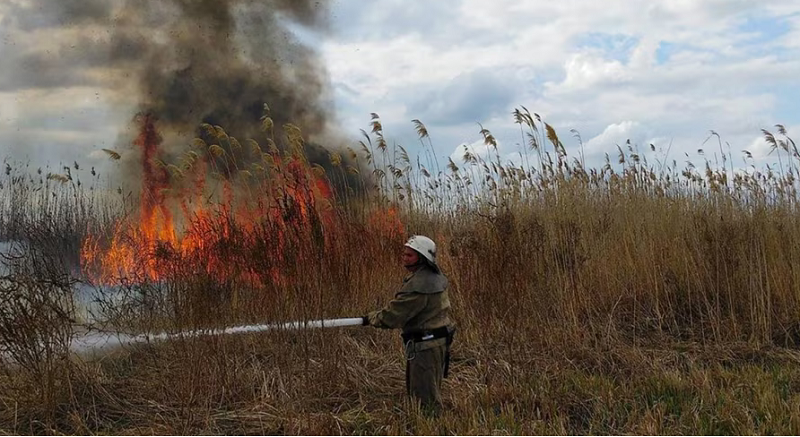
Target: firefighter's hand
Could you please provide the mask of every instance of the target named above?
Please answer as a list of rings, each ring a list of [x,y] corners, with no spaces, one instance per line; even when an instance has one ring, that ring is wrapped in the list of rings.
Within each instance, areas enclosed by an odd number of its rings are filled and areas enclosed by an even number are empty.
[[[377,327],[379,324],[378,313],[379,315],[380,311],[374,311],[372,312],[371,312],[366,316],[367,322],[366,324],[372,326]]]
[[[369,317],[367,316],[363,316],[361,317],[362,321],[362,326],[369,326]]]

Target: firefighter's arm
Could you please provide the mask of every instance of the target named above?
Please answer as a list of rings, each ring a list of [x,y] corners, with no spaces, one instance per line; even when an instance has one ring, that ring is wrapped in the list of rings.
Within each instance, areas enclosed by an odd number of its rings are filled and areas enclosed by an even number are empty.
[[[425,307],[425,296],[419,293],[407,292],[399,292],[391,302],[384,309],[370,313],[367,317],[370,325],[378,328],[389,329],[400,329],[412,318],[420,312]]]

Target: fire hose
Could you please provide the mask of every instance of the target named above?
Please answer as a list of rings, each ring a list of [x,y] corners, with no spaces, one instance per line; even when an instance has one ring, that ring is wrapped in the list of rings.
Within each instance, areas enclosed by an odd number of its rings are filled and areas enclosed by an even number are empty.
[[[283,323],[252,325],[243,325],[219,329],[204,329],[171,333],[164,332],[156,334],[144,334],[134,335],[122,333],[98,332],[89,332],[72,339],[70,347],[74,352],[83,353],[108,349],[131,344],[163,341],[196,337],[251,333],[275,330],[292,330],[326,328],[353,326],[364,326],[368,324],[366,317],[356,317],[352,318],[345,318],[287,322]]]
[[[327,319],[304,321],[296,321],[272,324],[250,325],[243,325],[220,329],[184,331],[173,333],[162,333],[151,335],[144,334],[134,335],[119,333],[97,332],[89,333],[73,338],[70,345],[71,351],[82,355],[95,354],[131,344],[163,341],[196,337],[251,333],[275,330],[290,330],[360,326],[369,325],[367,317],[355,317],[353,318]],[[446,331],[446,350],[444,370],[444,378],[448,377],[450,362],[450,348],[453,338],[453,330],[449,328],[440,328]],[[408,341],[404,336],[404,342]]]

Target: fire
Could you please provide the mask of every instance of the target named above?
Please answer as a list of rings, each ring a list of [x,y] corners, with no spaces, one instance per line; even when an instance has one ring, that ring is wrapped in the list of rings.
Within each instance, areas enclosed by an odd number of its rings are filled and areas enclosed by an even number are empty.
[[[208,274],[221,281],[234,279],[258,286],[270,281],[279,285],[285,280],[281,272],[289,264],[297,261],[297,253],[286,256],[288,244],[292,247],[316,245],[323,251],[329,243],[329,232],[339,226],[333,203],[333,192],[323,172],[317,171],[301,156],[282,156],[275,150],[270,154],[257,154],[270,167],[264,177],[254,176],[251,171],[229,172],[213,181],[207,178],[220,168],[220,159],[228,166],[243,165],[216,145],[207,146],[203,154],[187,154],[193,161],[182,169],[165,165],[158,157],[162,140],[157,131],[155,118],[149,114],[138,117],[140,132],[134,143],[142,155],[142,188],[138,206],[138,214],[118,222],[111,236],[88,236],[84,241],[81,254],[82,270],[86,276],[97,283],[115,284],[121,281],[163,281],[177,274]],[[209,192],[221,191],[217,202],[208,202]]]
[[[390,207],[385,211],[377,211],[370,215],[367,222],[370,232],[377,235],[382,238],[390,241],[403,240],[405,235],[404,227],[400,219],[399,212],[396,207]]]

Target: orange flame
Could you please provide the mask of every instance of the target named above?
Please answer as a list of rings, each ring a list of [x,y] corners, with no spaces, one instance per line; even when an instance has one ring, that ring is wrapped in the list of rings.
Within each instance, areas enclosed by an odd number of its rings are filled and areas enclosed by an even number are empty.
[[[372,234],[377,235],[381,238],[393,241],[404,238],[405,232],[398,210],[394,207],[390,207],[385,211],[374,211],[368,218],[368,224],[369,230]]]
[[[112,235],[106,239],[91,234],[84,240],[81,254],[82,268],[88,278],[98,283],[116,284],[123,280],[136,281],[158,281],[170,278],[176,262],[189,271],[201,271],[220,280],[237,279],[258,286],[270,281],[279,285],[285,281],[281,274],[284,250],[290,239],[308,241],[320,237],[314,233],[315,227],[336,228],[337,218],[334,209],[324,207],[333,201],[333,194],[327,179],[312,172],[305,160],[295,159],[287,163],[275,156],[276,173],[271,178],[249,186],[250,194],[237,194],[229,180],[222,182],[222,203],[209,205],[204,203],[207,170],[213,158],[206,157],[193,166],[187,189],[177,195],[166,195],[170,190],[170,173],[157,161],[158,149],[162,140],[156,129],[154,116],[145,115],[138,118],[141,125],[140,134],[134,143],[142,152],[143,187],[139,203],[138,221],[124,220],[117,223]],[[250,255],[269,257],[268,267],[263,272],[245,268],[236,260],[247,256],[236,248],[243,248]],[[321,233],[322,246],[329,244],[327,233]],[[264,235],[269,235],[269,247],[261,247]],[[173,208],[183,216],[177,221],[172,213]],[[175,223],[181,223],[184,228],[179,232]]]

